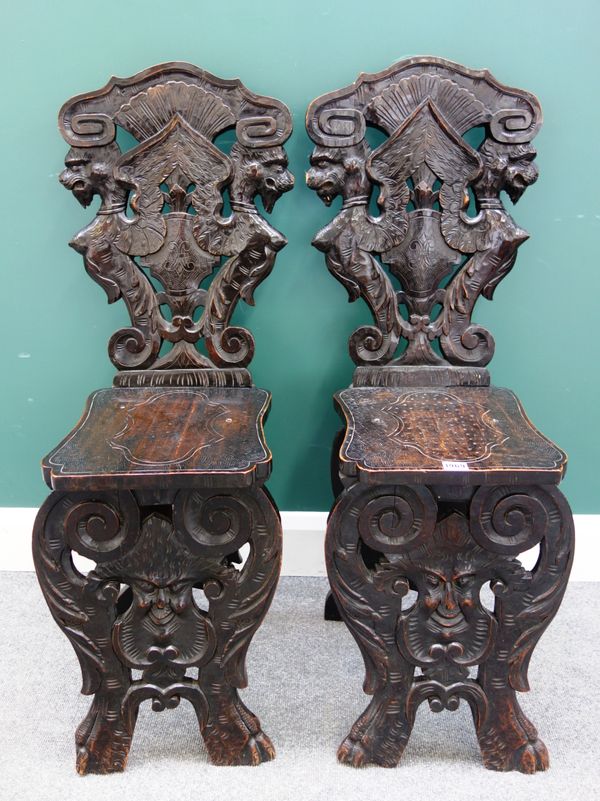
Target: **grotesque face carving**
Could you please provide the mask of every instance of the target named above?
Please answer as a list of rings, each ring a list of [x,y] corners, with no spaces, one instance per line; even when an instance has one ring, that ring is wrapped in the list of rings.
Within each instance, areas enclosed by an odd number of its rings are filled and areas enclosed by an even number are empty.
[[[331,204],[334,198],[340,195],[346,200],[357,196],[370,194],[371,185],[366,175],[365,166],[368,153],[368,147],[364,141],[355,146],[343,148],[327,148],[319,146],[315,147],[311,156],[311,167],[306,174],[306,182],[309,188],[313,189],[327,206]]]
[[[308,187],[316,192],[324,203],[329,207],[335,197],[342,193],[345,179],[345,171],[343,165],[343,161],[340,149],[329,149],[317,146],[310,157],[311,167],[306,174],[306,182]]]
[[[419,592],[424,614],[427,618],[427,628],[434,636],[446,641],[454,638],[467,629],[477,612],[476,608],[479,604],[479,593],[482,585],[488,576],[480,571],[485,565],[486,560],[473,560],[466,552],[458,552],[452,555],[446,554],[435,563],[422,562],[415,565],[419,570],[413,574],[412,580]]]
[[[530,144],[506,145],[489,139],[484,142],[479,151],[484,160],[485,169],[479,182],[484,195],[497,195],[502,189],[506,191],[513,203],[517,202],[527,187],[536,181],[539,173],[534,161],[536,154],[535,148]]]
[[[536,156],[536,150],[529,144],[513,146],[508,154],[508,162],[505,175],[505,189],[514,204],[517,202],[527,187],[532,184],[537,180],[539,173],[537,166],[533,163]]]
[[[71,148],[65,159],[65,168],[59,176],[60,183],[71,192],[82,206],[87,207],[95,194],[99,194],[105,199],[109,186],[114,185],[113,177],[113,167],[121,153],[115,142],[106,146],[95,148]]]
[[[271,212],[276,202],[282,194],[293,189],[294,179],[288,168],[288,159],[283,147],[255,148],[249,148],[235,143],[231,150],[231,157],[236,166],[236,173],[230,191],[231,199],[250,203],[258,193],[267,212]]]
[[[193,586],[226,570],[219,561],[192,557],[175,541],[171,522],[154,513],[144,521],[139,539],[129,554],[114,563],[99,565],[94,573],[100,578],[115,576],[132,587],[132,604],[116,621],[113,632],[113,642],[116,651],[125,664],[135,668],[149,668],[157,672],[167,667],[196,665],[210,658],[214,647],[215,635],[211,624],[205,613],[196,606],[192,592]]]
[[[377,567],[376,580],[390,582],[402,578],[419,593],[417,599],[411,608],[402,613],[397,628],[398,647],[409,661],[421,667],[427,676],[447,680],[465,677],[467,666],[482,663],[493,640],[497,623],[495,618],[482,604],[480,598],[481,587],[485,582],[499,580],[506,583],[524,570],[517,560],[492,554],[479,547],[470,536],[464,518],[454,514],[438,524],[431,542],[404,555],[389,555],[389,562]]]

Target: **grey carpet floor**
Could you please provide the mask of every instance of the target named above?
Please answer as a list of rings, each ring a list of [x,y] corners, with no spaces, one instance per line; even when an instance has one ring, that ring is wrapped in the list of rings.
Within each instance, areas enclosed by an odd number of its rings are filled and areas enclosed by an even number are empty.
[[[191,707],[183,701],[178,709],[154,714],[146,703],[141,708],[127,770],[122,775],[78,777],[74,770],[74,731],[90,701],[79,694],[78,664],[70,646],[51,619],[32,573],[0,573],[3,635],[0,640],[2,673],[0,705],[0,801],[91,801],[118,798],[124,801],[254,799],[261,801],[329,801],[431,799],[482,799],[554,801],[600,798],[600,704],[598,699],[600,584],[572,583],[560,612],[536,650],[530,670],[532,692],[522,697],[524,706],[549,748],[552,766],[547,773],[530,776],[489,772],[482,767],[468,709],[464,703],[457,712],[435,715],[422,705],[411,740],[399,768],[391,770],[373,767],[356,770],[336,764],[335,749],[368,700],[361,690],[363,669],[358,650],[344,625],[321,620],[326,581],[318,578],[283,578],[269,615],[250,648],[248,667],[250,684],[242,697],[259,716],[277,748],[277,760],[254,768],[219,768],[208,764]]]

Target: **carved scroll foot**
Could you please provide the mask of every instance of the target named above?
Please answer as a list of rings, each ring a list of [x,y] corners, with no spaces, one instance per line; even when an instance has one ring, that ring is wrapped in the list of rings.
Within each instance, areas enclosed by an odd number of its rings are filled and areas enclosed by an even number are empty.
[[[535,728],[522,711],[513,690],[503,692],[496,692],[488,713],[487,722],[477,733],[485,767],[492,770],[503,771],[517,770],[529,774],[545,770],[549,767],[549,756],[545,745],[539,738]]]
[[[76,770],[81,775],[92,773],[103,774],[123,771],[126,765],[131,744],[136,715],[123,714],[120,697],[98,693],[95,697],[88,713],[76,731]]]

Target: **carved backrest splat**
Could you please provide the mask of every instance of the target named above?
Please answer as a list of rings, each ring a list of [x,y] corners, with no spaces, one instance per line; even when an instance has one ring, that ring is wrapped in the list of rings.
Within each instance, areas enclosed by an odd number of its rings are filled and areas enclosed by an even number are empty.
[[[340,213],[316,235],[313,244],[325,253],[329,270],[348,290],[351,301],[361,296],[370,307],[375,325],[359,328],[350,338],[350,354],[357,365],[471,367],[484,367],[493,356],[494,341],[490,333],[470,319],[479,295],[491,299],[496,286],[513,267],[518,247],[528,237],[507,212],[499,195],[503,189],[514,203],[537,178],[532,142],[542,123],[541,105],[532,94],[500,85],[487,71],[474,71],[440,58],[421,57],[404,60],[379,73],[361,75],[353,85],[315,99],[307,111],[307,131],[316,144],[306,182],[328,206],[338,194],[344,200]],[[383,144],[372,151],[365,137],[367,124],[388,134]],[[474,129],[485,134],[476,150],[464,136]],[[380,216],[371,216],[368,206],[375,185]],[[397,292],[375,253],[401,284]],[[406,339],[406,349],[397,357],[398,344]],[[439,350],[431,346],[437,339]]]
[[[93,221],[74,237],[70,245],[83,255],[87,272],[107,293],[109,302],[124,299],[132,325],[116,332],[109,341],[109,356],[120,372],[115,383],[247,384],[251,380],[245,368],[252,358],[255,344],[249,331],[229,324],[239,298],[252,305],[254,288],[270,273],[277,253],[287,242],[259,213],[254,202],[258,194],[269,213],[280,196],[294,186],[283,145],[292,130],[290,111],[279,101],[253,94],[238,80],[223,80],[189,64],[169,63],[153,67],[127,79],[112,78],[104,88],[69,99],[59,113],[59,128],[70,147],[60,181],[86,207],[97,193],[102,201]],[[236,140],[228,155],[212,143],[218,134],[235,126]],[[116,140],[118,126],[133,136],[139,144],[123,153]],[[228,190],[232,214],[222,217],[223,190]],[[205,290],[199,286],[218,266],[222,256],[228,257]],[[201,338],[205,340],[208,357],[196,347]],[[161,355],[162,342],[172,343],[171,349]]]

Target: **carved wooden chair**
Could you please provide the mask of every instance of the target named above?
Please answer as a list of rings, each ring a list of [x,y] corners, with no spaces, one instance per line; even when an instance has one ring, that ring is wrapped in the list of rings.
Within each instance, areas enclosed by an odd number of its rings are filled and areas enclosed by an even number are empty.
[[[505,192],[515,204],[537,177],[532,140],[543,122],[539,102],[532,94],[500,85],[487,71],[474,71],[442,59],[421,57],[405,60],[375,75],[361,75],[353,85],[317,98],[307,110],[307,130],[316,144],[306,182],[328,206],[338,194],[344,200],[340,212],[312,241],[325,254],[328,268],[347,289],[352,301],[360,297],[369,305],[374,325],[360,328],[350,336],[350,353],[356,365],[352,386],[334,396],[345,423],[343,441],[335,446],[340,490],[330,516],[326,538],[326,560],[335,602],[362,652],[366,668],[365,692],[374,697],[339,748],[341,763],[396,766],[408,741],[418,706],[426,699],[432,711],[455,710],[463,698],[470,706],[486,768],[532,772],[548,767],[547,750],[517,702],[516,691],[528,691],[527,670],[534,647],[560,605],[573,559],[573,527],[570,509],[557,487],[566,469],[566,455],[535,429],[512,391],[491,386],[487,366],[495,350],[492,335],[471,317],[479,295],[491,300],[496,287],[513,266],[519,246],[529,237],[508,214],[500,193]],[[526,570],[516,556],[539,545],[536,567]],[[388,135],[373,151],[365,137],[367,124]],[[380,210],[379,216],[368,208],[374,188]]]
[[[43,461],[43,475],[53,492],[41,508],[34,528],[33,549],[39,582],[54,619],[72,643],[81,664],[84,694],[94,695],[91,708],[76,732],[77,769],[80,774],[120,771],[125,767],[140,703],[150,698],[154,710],[176,707],[182,697],[193,704],[211,761],[218,765],[256,764],[274,757],[272,744],[237,694],[246,685],[245,660],[248,647],[270,604],[280,571],[281,531],[278,510],[264,486],[272,465],[262,428],[271,395],[254,387],[247,366],[253,356],[254,342],[248,330],[230,324],[238,300],[252,305],[256,286],[267,277],[285,240],[259,213],[253,201],[258,194],[267,210],[294,185],[283,146],[291,131],[291,114],[281,102],[249,92],[239,80],[223,80],[184,62],[155,66],[128,79],[112,78],[103,89],[71,98],[59,112],[60,131],[71,148],[60,181],[86,207],[97,194],[101,202],[93,220],[69,244],[82,255],[87,273],[107,292],[109,303],[123,299],[132,324],[111,336],[107,351],[117,371],[112,388],[94,391],[76,428]],[[218,133],[235,127],[236,140],[228,155],[212,143]],[[130,133],[138,143],[123,153],[116,139],[118,127]],[[87,576],[74,566],[73,551],[96,562]],[[223,190],[228,189],[231,215],[222,217]],[[238,550],[247,544],[250,550],[242,566]]]

